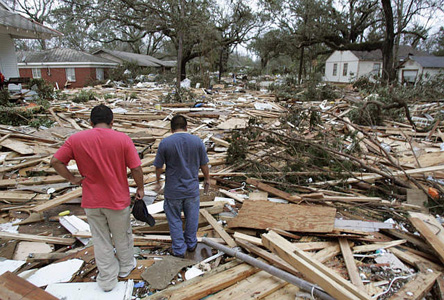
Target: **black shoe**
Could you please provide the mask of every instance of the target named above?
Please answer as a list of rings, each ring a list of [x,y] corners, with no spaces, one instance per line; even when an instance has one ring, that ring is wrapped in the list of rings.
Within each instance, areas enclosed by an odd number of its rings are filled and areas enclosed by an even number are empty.
[[[194,252],[196,250],[197,246],[197,243],[194,247],[190,248],[187,249],[188,252]]]
[[[184,254],[174,254],[173,252],[172,256],[179,258],[185,259],[183,258],[185,258]]]

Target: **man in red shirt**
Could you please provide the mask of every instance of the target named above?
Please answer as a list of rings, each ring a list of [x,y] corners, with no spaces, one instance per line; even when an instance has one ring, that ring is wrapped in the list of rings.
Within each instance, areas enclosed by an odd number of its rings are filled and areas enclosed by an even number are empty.
[[[92,109],[90,118],[93,129],[82,131],[70,136],[61,148],[56,152],[51,160],[51,164],[59,174],[73,184],[82,186],[82,201],[81,205],[85,210],[91,230],[96,262],[99,272],[96,280],[101,288],[105,291],[111,291],[117,283],[117,276],[126,277],[136,266],[133,249],[133,239],[130,218],[130,196],[127,175],[127,167],[131,170],[132,176],[137,185],[136,201],[142,201],[144,194],[143,173],[139,156],[131,139],[126,134],[112,130],[113,114],[110,108],[104,105],[98,105]],[[81,176],[76,176],[68,170],[67,165],[70,160],[75,160]]]

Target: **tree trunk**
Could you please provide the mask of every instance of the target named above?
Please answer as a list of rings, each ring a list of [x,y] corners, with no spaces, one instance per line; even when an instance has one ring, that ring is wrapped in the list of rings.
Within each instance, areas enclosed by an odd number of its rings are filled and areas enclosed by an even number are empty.
[[[181,30],[178,33],[178,45],[177,62],[177,66],[176,87],[178,91],[180,89],[180,85],[182,78],[182,74],[186,71],[182,69],[183,65],[183,37],[184,39],[183,29],[179,29]],[[180,11],[181,18],[185,18],[185,1],[181,0],[181,4]]]
[[[394,36],[394,26],[393,13],[391,4],[391,0],[381,0],[382,5],[385,19],[385,39],[383,43],[382,51],[383,59],[383,79],[391,83],[395,81],[396,77],[394,66],[393,56]]]
[[[303,71],[304,54],[304,46],[302,46],[301,49],[300,56],[299,69],[298,80],[298,84],[301,84]]]

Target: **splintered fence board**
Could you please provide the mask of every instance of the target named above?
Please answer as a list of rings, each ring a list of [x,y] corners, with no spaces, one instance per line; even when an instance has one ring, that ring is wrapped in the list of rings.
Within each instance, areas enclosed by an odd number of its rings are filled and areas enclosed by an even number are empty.
[[[440,272],[429,272],[427,273],[420,273],[413,278],[409,280],[409,282],[402,287],[398,292],[389,298],[389,300],[398,300],[409,299],[416,300],[423,299],[433,286],[436,280],[441,274]]]
[[[241,281],[234,285],[221,291],[213,296],[205,298],[211,300],[216,300],[218,299],[223,300],[227,299],[234,300],[241,300],[254,298],[255,299],[259,299],[268,295],[269,295],[283,287],[288,283],[283,280],[271,275],[265,271],[261,271],[246,279]]]
[[[67,202],[71,200],[82,196],[82,188],[78,188],[76,189],[68,192],[62,195],[58,196],[53,199],[46,202],[40,205],[36,206],[32,208],[32,211],[37,212],[42,212],[54,207]]]
[[[276,228],[289,231],[304,232],[311,232],[328,233],[333,231],[336,211],[336,208],[327,207],[309,206],[275,203],[267,201],[249,201],[245,201],[237,216],[228,222],[228,227],[232,228],[239,227],[259,229]]]
[[[332,296],[338,299],[362,299],[371,300],[370,296],[360,290],[348,281],[343,278],[338,274],[321,263],[313,259],[301,250],[296,249],[291,243],[281,236],[279,236],[276,232],[270,231],[269,233],[262,235],[263,244],[271,251],[279,256],[301,272],[314,283],[320,286],[328,293]]]
[[[420,213],[412,213],[411,211],[410,215],[411,217],[409,219],[413,225],[419,232],[429,245],[435,250],[438,255],[439,259],[444,263],[444,229],[442,225],[431,215],[424,214]]]
[[[8,271],[0,276],[0,299],[10,299],[33,300],[57,300],[59,299],[45,291],[36,286],[24,279]]]

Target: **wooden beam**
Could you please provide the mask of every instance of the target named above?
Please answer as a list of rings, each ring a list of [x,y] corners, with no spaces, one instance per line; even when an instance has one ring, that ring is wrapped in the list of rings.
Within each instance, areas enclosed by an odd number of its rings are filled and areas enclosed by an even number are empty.
[[[67,245],[71,245],[75,243],[76,239],[72,238],[65,238],[55,237],[41,236],[28,234],[14,233],[4,232],[0,232],[0,238],[17,240],[21,240],[39,242],[44,242],[54,244]]]
[[[241,196],[234,194],[236,193],[232,193],[223,189],[219,189],[219,192],[241,203],[242,203],[244,202],[244,198],[240,197]]]
[[[387,242],[375,243],[367,245],[357,246],[353,247],[353,253],[371,252],[375,251],[379,249],[384,249],[400,245],[407,242],[405,241],[407,240],[396,240],[398,241]]]
[[[295,202],[297,203],[301,201],[302,199],[301,197],[293,195],[290,194],[275,188],[271,186],[261,182],[255,179],[249,178],[247,178],[246,182],[264,191],[268,192],[268,193],[276,196],[291,202]]]
[[[32,207],[32,211],[37,212],[41,212],[57,206],[61,204],[65,203],[73,199],[78,198],[82,196],[82,189],[81,187],[66,193],[42,204],[34,207],[33,209]]]
[[[364,284],[363,283],[361,278],[359,274],[359,271],[357,267],[347,239],[345,238],[339,238],[339,243],[341,250],[350,279],[351,282],[355,285],[361,290],[365,292]]]
[[[200,213],[210,224],[214,229],[222,238],[226,242],[228,246],[232,248],[237,246],[236,242],[234,240],[223,228],[214,218],[210,213],[204,209],[200,209]]]
[[[332,296],[338,299],[363,299],[370,300],[371,298],[349,282],[344,279],[332,270],[320,263],[314,260],[301,250],[294,251],[292,244],[271,230],[269,233],[262,235],[262,242],[266,247],[286,261],[305,275],[313,282],[319,285],[328,293]]]

